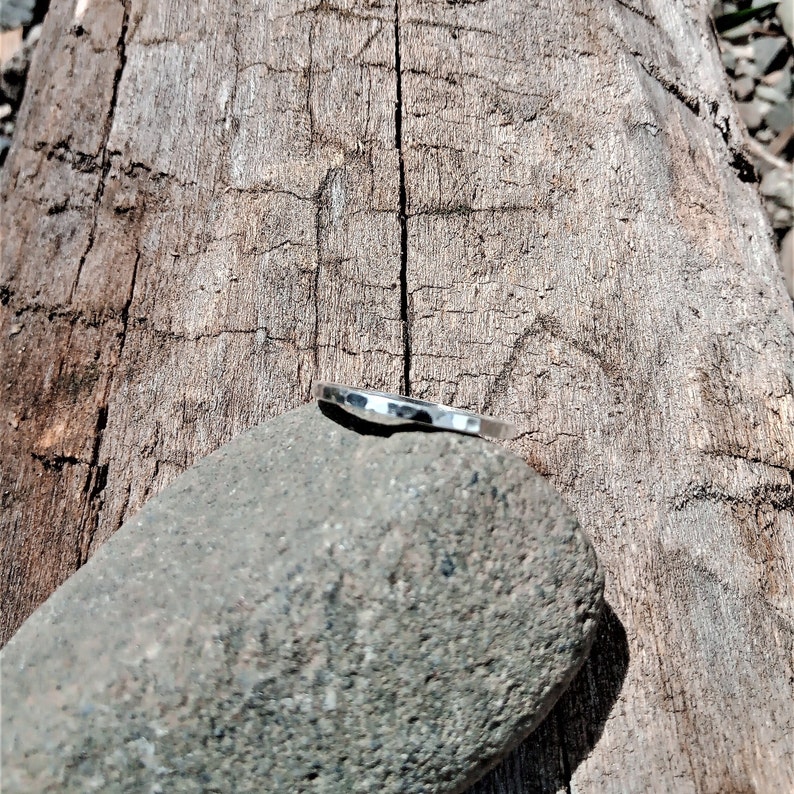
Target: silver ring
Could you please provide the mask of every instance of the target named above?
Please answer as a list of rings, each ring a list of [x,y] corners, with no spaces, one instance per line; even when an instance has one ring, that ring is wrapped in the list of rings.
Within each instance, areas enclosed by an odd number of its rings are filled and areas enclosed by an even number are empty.
[[[432,402],[378,391],[347,386],[326,382],[316,382],[313,387],[313,395],[319,401],[338,405],[358,415],[362,412],[385,418],[390,425],[396,422],[410,422],[463,433],[503,439],[513,438],[516,434],[516,427],[509,422]]]

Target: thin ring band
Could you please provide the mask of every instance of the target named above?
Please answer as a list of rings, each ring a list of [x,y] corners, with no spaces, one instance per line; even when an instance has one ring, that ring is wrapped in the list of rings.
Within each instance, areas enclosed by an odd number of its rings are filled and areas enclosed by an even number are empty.
[[[382,416],[468,434],[504,439],[508,439],[517,435],[515,426],[506,421],[427,401],[368,389],[359,388],[328,382],[316,382],[313,387],[313,395],[319,401],[338,405],[348,409],[370,412]]]

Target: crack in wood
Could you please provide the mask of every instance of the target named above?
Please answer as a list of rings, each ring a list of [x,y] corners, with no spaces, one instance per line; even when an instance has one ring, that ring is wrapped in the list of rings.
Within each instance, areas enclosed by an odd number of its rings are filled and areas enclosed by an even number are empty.
[[[653,15],[648,13],[643,9],[632,5],[625,0],[614,0],[617,4],[640,17],[650,24],[655,25],[656,23],[656,17]]]
[[[336,171],[332,167],[325,174],[318,188],[315,198],[316,209],[315,214],[315,244],[316,264],[312,286],[312,298],[314,310],[314,317],[311,346],[313,357],[313,366],[315,377],[319,376],[320,301],[319,295],[321,270],[323,263],[323,234],[327,225],[324,215],[327,214],[327,194]]]
[[[313,146],[315,139],[315,119],[312,104],[313,76],[313,56],[316,22],[314,18],[309,28],[308,43],[308,57],[306,71],[306,105],[309,122],[309,146]]]
[[[677,511],[682,510],[698,502],[707,502],[728,505],[744,505],[750,507],[757,507],[768,505],[779,511],[785,511],[794,509],[794,486],[786,484],[767,483],[752,487],[747,494],[740,494],[734,493],[710,483],[693,483],[672,496],[670,500],[670,506],[672,510]]]
[[[202,332],[190,335],[167,329],[149,328],[145,332],[161,339],[176,342],[198,342],[208,339],[218,339],[225,335],[252,335],[264,333],[268,342],[276,342],[293,347],[297,350],[316,350],[315,346],[303,348],[297,346],[294,337],[275,336],[271,334],[266,326],[258,326],[250,328],[223,328],[209,332]]]
[[[130,307],[133,301],[140,259],[141,255],[138,249],[134,262],[132,275],[128,292],[123,306],[120,313],[122,328],[120,334],[120,343],[117,355],[120,361],[126,341],[128,328]]]
[[[94,244],[100,208],[105,189],[107,179],[111,166],[111,154],[108,149],[108,145],[117,106],[119,87],[123,71],[126,65],[126,41],[129,25],[131,0],[122,0],[123,14],[119,37],[116,44],[116,48],[118,55],[118,63],[113,78],[111,98],[106,121],[103,128],[99,159],[101,163],[101,173],[93,199],[93,207],[92,220],[86,247],[80,258],[74,280],[69,293],[69,302],[72,302],[79,283],[82,271],[88,256],[93,248]]]
[[[643,70],[647,74],[654,80],[667,92],[678,100],[689,110],[696,116],[700,117],[701,109],[701,98],[693,94],[663,74],[659,68],[652,64],[649,65],[646,60],[640,52],[632,48],[630,51],[632,55]]]
[[[31,148],[37,152],[43,152],[47,160],[53,160],[66,163],[75,170],[84,173],[95,173],[101,170],[101,157],[72,148],[69,140],[60,140],[53,144],[46,141],[37,141]]]
[[[60,140],[54,143],[43,140],[38,140],[30,147],[33,151],[42,153],[47,161],[54,160],[68,165],[75,171],[86,174],[102,173],[103,169],[103,155],[96,155],[73,148],[69,140]],[[145,172],[150,181],[166,180],[182,188],[191,188],[202,187],[201,183],[190,180],[180,180],[173,174],[160,170],[156,171],[153,167],[139,161],[131,160],[118,165],[120,170],[125,176],[137,177],[139,171]],[[229,187],[225,190],[237,190],[241,192],[257,192],[253,189],[240,189]],[[111,156],[121,154],[115,151],[108,154]],[[41,202],[46,206],[53,206],[48,202]],[[70,206],[67,199],[66,207]]]
[[[32,452],[30,457],[42,464],[45,470],[50,471],[60,472],[67,466],[86,465],[90,465],[90,461],[86,460],[70,455],[64,455],[56,454],[48,455]]]
[[[562,715],[559,709],[554,712],[556,723],[556,730],[559,741],[559,746],[560,762],[563,779],[563,783],[565,787],[565,794],[572,794],[571,784],[572,778],[572,766],[570,761],[568,748],[566,742],[566,733],[562,721]]]
[[[106,322],[119,318],[119,312],[110,307],[87,314],[79,310],[69,309],[59,305],[53,305],[41,303],[20,302],[17,293],[6,285],[0,285],[0,305],[6,306],[10,305],[15,318],[19,318],[26,314],[44,315],[50,323],[56,319],[65,321],[72,325],[79,324],[91,328],[98,328]]]
[[[86,497],[84,505],[84,519],[81,523],[82,531],[78,536],[79,546],[77,550],[76,570],[82,567],[90,557],[91,550],[99,524],[99,515],[104,491],[107,484],[109,464],[99,464],[101,442],[107,425],[108,415],[108,402],[111,379],[108,379],[102,403],[97,414],[91,458],[89,465],[90,469],[85,488]]]
[[[737,140],[741,141],[744,136],[735,134],[731,128],[729,114],[719,114],[720,106],[718,101],[712,98],[695,94],[663,74],[659,67],[647,61],[643,54],[620,37],[619,38],[642,69],[667,92],[678,100],[693,114],[710,122],[720,135],[727,148],[729,166],[734,170],[741,181],[752,184],[758,182],[758,175],[754,165],[741,145],[737,145]],[[614,0],[622,6],[628,8],[619,0]]]
[[[402,82],[400,36],[400,7],[399,0],[395,0],[394,29],[395,53],[396,96],[394,122],[395,126],[395,145],[398,153],[399,187],[400,260],[400,316],[403,332],[403,394],[411,395],[411,337],[407,275],[408,240],[407,219],[407,198],[402,133]]]

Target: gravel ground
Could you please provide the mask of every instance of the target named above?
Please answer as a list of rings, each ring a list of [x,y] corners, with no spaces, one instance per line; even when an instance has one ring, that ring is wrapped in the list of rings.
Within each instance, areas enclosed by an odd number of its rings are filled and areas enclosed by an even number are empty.
[[[753,159],[759,178],[759,188],[775,231],[780,251],[780,260],[790,295],[794,299],[794,158],[794,107],[792,103],[794,62],[794,0],[740,0],[733,2],[713,1],[712,10],[724,67],[741,117],[747,128],[747,147]],[[17,115],[23,95],[30,61],[40,34],[42,20],[50,0],[3,0],[0,6],[0,167],[4,163],[13,137]]]
[[[794,0],[729,2],[716,1],[713,5],[713,15],[718,34],[722,60],[741,117],[747,128],[747,147],[752,156],[760,180],[759,187],[780,247],[780,259],[790,295],[794,299],[794,171],[792,164],[794,153],[794,114],[792,76],[794,69]]]
[[[17,115],[22,99],[31,59],[40,35],[42,21],[49,5],[49,0],[0,0],[0,167],[4,163],[9,149],[15,128]]]

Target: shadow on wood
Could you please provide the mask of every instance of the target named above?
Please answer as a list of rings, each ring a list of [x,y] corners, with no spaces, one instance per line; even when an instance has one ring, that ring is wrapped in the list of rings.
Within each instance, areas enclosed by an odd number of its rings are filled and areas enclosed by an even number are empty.
[[[559,791],[570,791],[571,776],[599,741],[607,718],[619,696],[629,663],[629,650],[625,628],[607,603],[589,658],[545,720],[520,746],[469,790],[466,794],[555,794]]]

